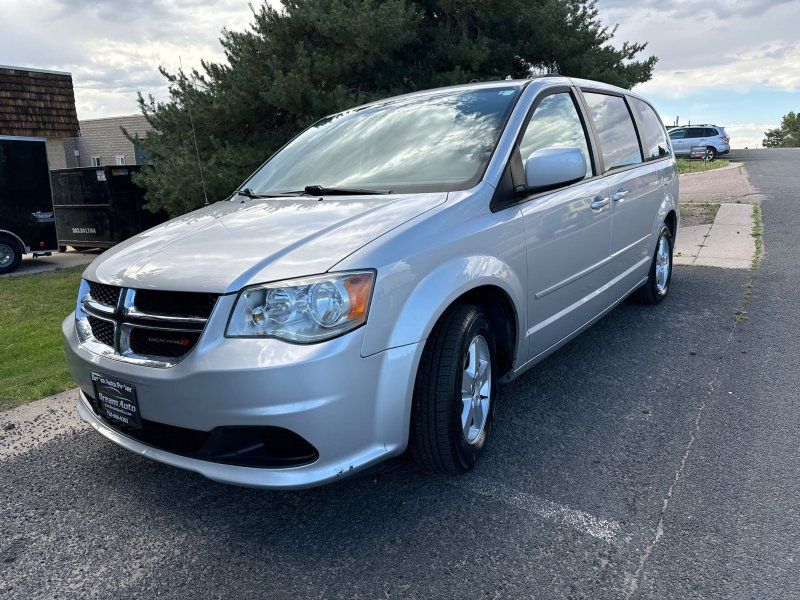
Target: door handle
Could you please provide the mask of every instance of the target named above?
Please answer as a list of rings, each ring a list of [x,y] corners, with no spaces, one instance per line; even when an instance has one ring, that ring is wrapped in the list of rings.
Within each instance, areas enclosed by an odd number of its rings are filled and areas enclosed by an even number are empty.
[[[610,201],[608,197],[602,198],[600,196],[596,196],[590,205],[590,209],[598,211],[601,210],[604,206],[608,205]]]
[[[628,191],[621,188],[611,196],[612,199],[617,202],[622,202],[627,195],[628,195]]]

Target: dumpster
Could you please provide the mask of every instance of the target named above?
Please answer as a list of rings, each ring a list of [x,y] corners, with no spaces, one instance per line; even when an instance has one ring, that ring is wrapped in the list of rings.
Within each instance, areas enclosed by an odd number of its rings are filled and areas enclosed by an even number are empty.
[[[168,219],[167,214],[161,211],[154,213],[144,208],[145,190],[132,182],[132,174],[140,170],[141,166],[106,166],[76,168],[55,170],[50,173],[53,191],[53,203],[58,240],[60,247],[71,246],[78,248],[108,248]]]
[[[56,234],[45,140],[40,138],[0,136],[0,273],[9,273],[19,266],[23,254],[31,252],[35,255],[48,254],[57,249]]]

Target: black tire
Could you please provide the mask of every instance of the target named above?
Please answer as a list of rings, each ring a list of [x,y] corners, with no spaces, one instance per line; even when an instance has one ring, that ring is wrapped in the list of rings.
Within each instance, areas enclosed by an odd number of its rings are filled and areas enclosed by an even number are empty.
[[[634,292],[634,299],[643,304],[654,305],[659,303],[667,296],[670,287],[673,267],[673,259],[674,243],[671,230],[663,223],[659,234],[652,260],[648,278],[645,284]],[[669,251],[668,265],[669,267],[665,285],[661,286],[658,283],[656,273],[657,262],[660,244],[662,239],[666,241]]]
[[[715,148],[713,147],[707,147],[706,150],[706,156],[709,161],[711,161],[715,160],[717,153]]]
[[[489,321],[480,308],[473,305],[460,305],[447,312],[434,329],[425,346],[416,378],[410,428],[410,451],[417,464],[427,470],[448,474],[460,474],[472,469],[486,447],[493,419],[496,375],[496,345]],[[470,343],[480,335],[485,340],[489,355],[488,409],[482,431],[470,444],[462,426],[462,380]]]
[[[63,245],[59,245],[58,250],[61,253],[66,253],[67,251],[67,246]]]
[[[23,250],[17,241],[7,237],[0,237],[0,274],[5,274],[15,271],[21,263]]]

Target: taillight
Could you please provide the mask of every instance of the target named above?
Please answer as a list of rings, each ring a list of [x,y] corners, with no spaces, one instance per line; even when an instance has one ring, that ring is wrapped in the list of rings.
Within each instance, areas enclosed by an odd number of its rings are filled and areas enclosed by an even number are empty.
[[[728,144],[730,140],[729,136],[721,136],[722,141],[726,144]]]

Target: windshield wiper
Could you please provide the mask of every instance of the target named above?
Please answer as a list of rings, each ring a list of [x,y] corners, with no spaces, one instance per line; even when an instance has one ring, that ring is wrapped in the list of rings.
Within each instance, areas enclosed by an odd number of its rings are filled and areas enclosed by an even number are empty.
[[[311,185],[304,188],[305,193],[313,195],[383,195],[390,194],[392,190],[386,189],[372,189],[350,188],[328,187],[317,185]]]
[[[235,194],[247,197],[251,199],[255,199],[267,197],[260,194],[253,193],[250,188],[237,189]]]
[[[273,193],[267,193],[261,194],[255,193],[249,188],[245,188],[236,190],[236,194],[239,195],[244,196],[250,199],[276,198],[283,197],[295,197],[300,194],[303,194],[304,192]]]

